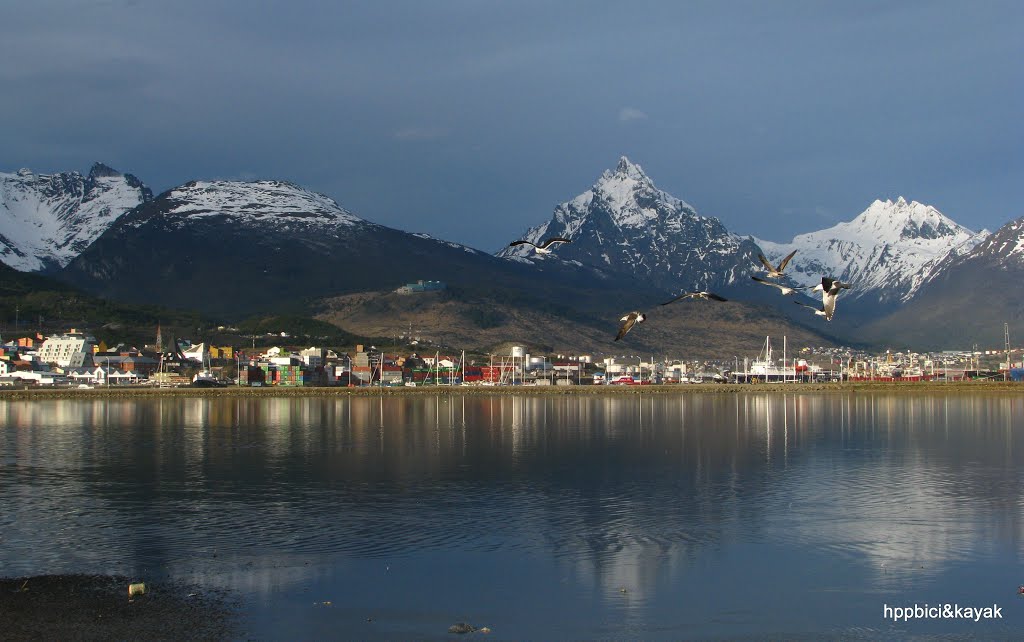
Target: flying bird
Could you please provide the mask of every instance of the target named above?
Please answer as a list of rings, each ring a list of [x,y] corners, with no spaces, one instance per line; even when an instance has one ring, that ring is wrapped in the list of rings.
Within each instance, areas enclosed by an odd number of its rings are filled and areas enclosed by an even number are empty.
[[[823,316],[825,317],[826,321],[830,321],[834,313],[834,298],[830,309],[827,305],[823,305],[821,308],[798,301],[794,301],[796,304],[807,308],[813,310],[816,315]]]
[[[783,276],[783,272],[788,263],[793,257],[796,254],[797,250],[795,250],[782,259],[778,266],[773,266],[763,254],[759,252],[758,257],[761,262],[766,268],[767,272],[766,276],[769,278],[779,278]]]
[[[795,288],[764,280],[755,276],[750,276],[753,280],[764,285],[778,288],[783,296],[793,294],[798,289],[808,289],[806,288]]]
[[[621,325],[617,335],[615,341],[622,339],[635,325],[644,322],[646,318],[645,314],[638,311],[634,311],[627,314],[620,319]]]
[[[662,305],[668,305],[685,298],[700,298],[724,302],[729,300],[716,294],[706,291],[696,291],[694,292],[687,292],[661,304]]]
[[[827,277],[822,277],[821,283],[815,286],[812,291],[822,291],[822,307],[820,308],[795,301],[799,305],[814,310],[816,315],[824,316],[827,321],[831,321],[835,311],[835,307],[837,298],[841,289],[850,289],[851,285],[842,283],[837,280]]]
[[[821,277],[821,283],[815,286],[811,291],[821,291],[823,294],[823,301],[828,294],[838,295],[840,289],[851,289],[851,285],[843,283],[835,279],[828,277]]]
[[[571,243],[571,239],[560,237],[553,237],[544,241],[539,245],[527,240],[518,240],[509,244],[509,247],[512,247],[522,245],[528,245],[533,246],[537,254],[548,254],[552,251],[550,248],[555,245],[562,243]]]

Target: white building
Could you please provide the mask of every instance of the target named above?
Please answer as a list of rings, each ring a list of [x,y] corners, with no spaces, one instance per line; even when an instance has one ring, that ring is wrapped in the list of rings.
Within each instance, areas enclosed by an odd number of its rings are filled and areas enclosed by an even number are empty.
[[[0,376],[0,381],[5,382],[11,382],[34,383],[37,385],[45,385],[49,386],[58,385],[66,385],[68,381],[67,377],[61,374],[49,371],[14,371],[8,374]]]
[[[182,353],[186,359],[197,362],[201,364],[206,364],[208,361],[208,350],[205,343],[200,343],[182,351]]]
[[[68,334],[51,336],[46,339],[38,351],[38,357],[41,362],[55,364],[61,367],[80,367],[91,364],[91,359],[96,341],[94,337],[73,330]]]
[[[125,385],[136,384],[140,381],[137,374],[133,372],[125,372],[112,368],[98,366],[94,368],[83,368],[71,370],[67,374],[67,378],[70,383],[87,384],[92,384],[101,386],[108,385]]]
[[[306,365],[313,368],[322,366],[324,361],[323,354],[324,353],[323,348],[311,347],[300,351],[299,356]]]

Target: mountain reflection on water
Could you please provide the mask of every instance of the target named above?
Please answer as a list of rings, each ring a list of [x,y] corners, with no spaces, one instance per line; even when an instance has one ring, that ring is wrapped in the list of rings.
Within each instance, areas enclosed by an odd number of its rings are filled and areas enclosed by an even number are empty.
[[[505,637],[700,637],[765,632],[890,635],[934,629],[889,624],[878,616],[883,602],[967,599],[991,602],[1024,579],[997,579],[1022,553],[1022,398],[1012,395],[812,393],[601,396],[452,396],[0,401],[1,575],[81,571],[171,575],[241,592],[284,623],[270,637],[319,637],[318,621],[291,613],[311,587],[405,624],[387,631],[362,631],[354,637],[424,634],[417,618],[459,619],[466,611],[447,612],[454,600],[503,621]],[[454,570],[471,576],[473,590],[436,581]],[[419,608],[399,616],[384,607],[396,601]],[[797,604],[809,612],[779,614]]]

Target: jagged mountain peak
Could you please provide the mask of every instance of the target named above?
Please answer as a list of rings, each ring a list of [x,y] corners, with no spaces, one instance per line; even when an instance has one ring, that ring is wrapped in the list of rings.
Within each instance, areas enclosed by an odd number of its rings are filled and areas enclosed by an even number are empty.
[[[500,257],[526,261],[543,260],[553,258],[640,278],[665,289],[720,287],[734,283],[750,270],[756,260],[756,245],[732,234],[715,218],[701,216],[689,205],[680,199],[659,189],[641,167],[623,156],[614,170],[605,170],[591,188],[571,200],[557,206],[550,220],[528,230],[523,238],[536,244],[551,236],[570,238],[573,243],[560,246],[550,255],[537,255],[527,246],[507,247],[498,252]]]
[[[942,347],[984,342],[990,345],[1002,345],[1004,328],[1003,323],[1008,321],[1012,330],[1014,321],[1020,321],[1022,309],[1019,297],[1015,296],[1024,273],[1024,218],[1019,218],[1003,225],[970,248],[952,252],[931,270],[919,290],[906,306],[868,326],[865,330],[865,339],[889,343],[912,341]]]
[[[89,172],[89,178],[114,177],[118,177],[123,175],[118,171],[102,163],[97,161],[92,166]]]
[[[605,212],[617,227],[642,227],[655,223],[659,217],[674,216],[684,212],[689,216],[697,216],[693,208],[681,200],[657,188],[652,180],[639,165],[622,156],[614,170],[605,170],[591,188],[571,200],[558,206],[555,217],[567,223],[579,213],[593,207]]]
[[[0,173],[0,260],[16,269],[24,271],[40,271],[64,266],[108,228],[117,219],[136,206],[151,199],[153,194],[141,181],[129,174],[123,174],[101,163],[95,163],[86,177],[77,171],[52,174],[36,174],[26,167],[13,174]]]
[[[602,175],[602,178],[610,178],[616,176],[631,178],[635,180],[650,182],[650,178],[645,173],[640,165],[632,162],[627,156],[623,155],[619,160],[614,171],[610,170],[605,170]]]
[[[1024,266],[1024,216],[1007,223],[981,241],[966,258],[970,256],[987,257],[1002,263],[1013,260]]]
[[[853,241],[875,243],[880,241],[893,242],[903,239],[933,239],[965,233],[975,234],[944,215],[932,206],[913,201],[908,202],[902,195],[896,201],[888,200],[875,200],[860,214],[850,221],[839,223],[829,228],[799,235],[794,238],[794,243],[810,239],[831,238]]]
[[[851,221],[839,223],[829,228],[795,236],[789,244],[756,240],[770,258],[776,261],[793,250],[798,251],[788,269],[789,277],[799,285],[813,285],[826,275],[857,284],[857,288],[849,293],[848,297],[889,304],[908,300],[930,278],[933,271],[947,256],[967,253],[986,236],[986,232],[976,233],[958,224],[932,206],[900,197],[895,200],[876,200]]]
[[[848,224],[850,230],[861,230],[876,236],[880,233],[885,233],[887,237],[896,236],[903,239],[914,238],[932,239],[956,234],[961,230],[966,230],[932,206],[913,201],[909,202],[901,195],[895,202],[890,200],[876,200],[862,213]]]

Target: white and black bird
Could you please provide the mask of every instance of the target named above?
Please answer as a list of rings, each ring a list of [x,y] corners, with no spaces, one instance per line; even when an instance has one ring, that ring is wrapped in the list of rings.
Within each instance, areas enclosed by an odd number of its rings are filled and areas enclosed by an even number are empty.
[[[646,320],[646,314],[636,311],[634,311],[627,314],[620,319],[621,325],[617,335],[614,340],[617,341],[621,339],[636,325],[642,323]]]
[[[668,305],[685,298],[699,298],[724,302],[729,300],[711,292],[705,291],[696,291],[692,292],[687,292],[659,305]]]
[[[529,245],[533,247],[538,254],[550,254],[552,247],[562,243],[572,243],[571,239],[560,237],[553,237],[545,240],[539,245],[527,240],[518,240],[509,244],[509,247],[513,247],[521,245]]]
[[[841,289],[850,289],[851,285],[842,283],[837,280],[827,277],[822,277],[821,283],[815,286],[812,291],[822,291],[822,305],[820,308],[797,301],[795,303],[804,307],[814,310],[816,315],[824,316],[827,321],[830,321],[834,315],[837,298]]]
[[[785,286],[780,284],[764,280],[755,276],[750,276],[753,280],[764,285],[774,287],[780,290],[782,295],[790,295],[795,293],[799,289],[808,289],[806,288],[797,288]]]
[[[783,258],[777,266],[773,266],[763,254],[759,252],[758,257],[767,270],[766,276],[769,278],[779,278],[783,276],[783,271],[798,250],[794,250],[789,254]]]
[[[830,294],[834,295],[838,295],[840,289],[851,289],[851,285],[843,283],[835,279],[828,277],[822,277],[821,282],[812,289],[812,291],[822,291],[823,304],[826,296]]]

